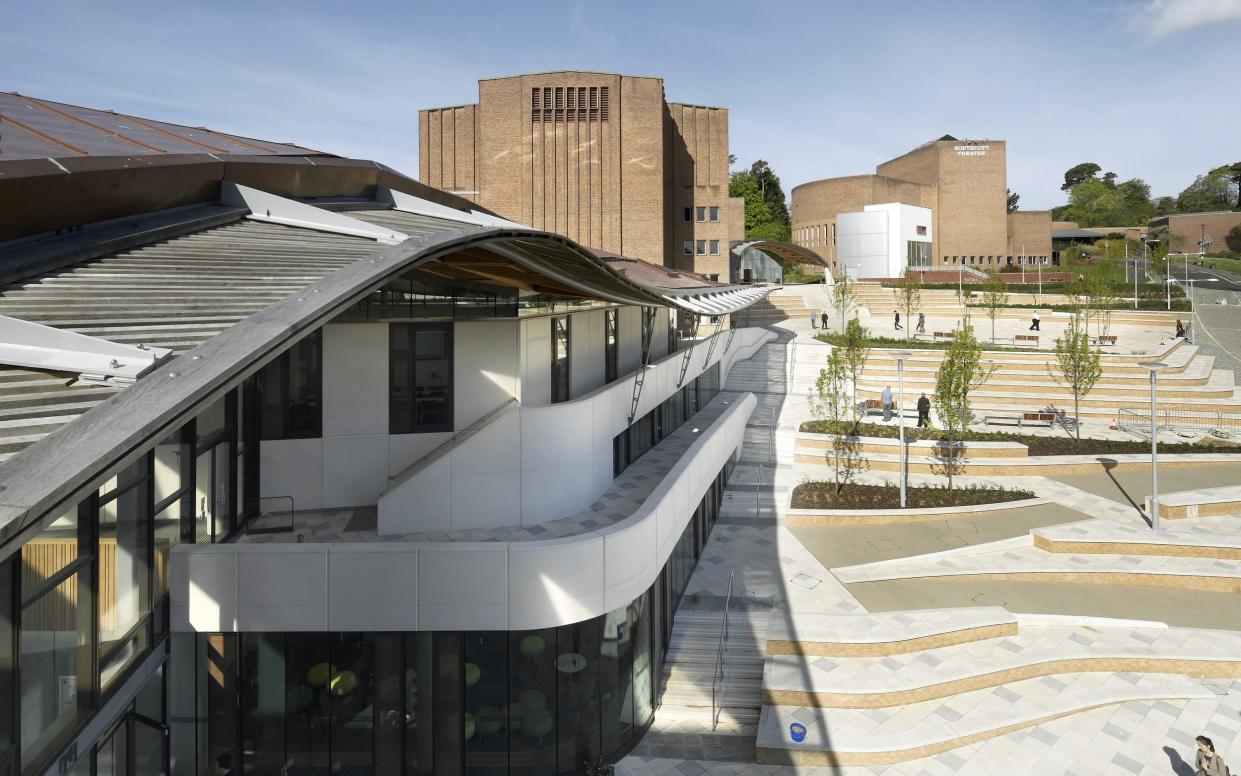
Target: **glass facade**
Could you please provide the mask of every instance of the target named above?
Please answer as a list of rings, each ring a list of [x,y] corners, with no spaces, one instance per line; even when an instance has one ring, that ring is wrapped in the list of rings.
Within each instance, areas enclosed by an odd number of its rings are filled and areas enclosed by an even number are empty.
[[[326,776],[384,773],[417,776],[440,774],[550,776],[581,773],[588,762],[619,754],[650,724],[655,708],[653,591],[627,605],[579,624],[537,630],[416,633],[309,633],[217,634],[200,637],[200,648],[210,660],[209,718],[210,760],[226,753],[242,775],[280,776],[282,772]]]
[[[720,392],[720,365],[715,363],[696,378],[619,434],[613,438],[613,476],[618,476],[634,462],[678,428]]]
[[[567,316],[551,318],[551,403],[558,403],[568,401],[571,393],[570,360],[571,318]]]
[[[313,438],[322,435],[322,329],[317,331],[295,344],[260,372],[257,381],[258,400],[261,404],[261,438],[266,440],[279,439]]]
[[[392,324],[389,329],[389,373],[390,433],[423,433],[453,431],[453,341],[451,324]]]
[[[619,310],[614,308],[605,311],[605,341],[604,345],[605,365],[605,381],[609,383],[617,379],[619,372]]]

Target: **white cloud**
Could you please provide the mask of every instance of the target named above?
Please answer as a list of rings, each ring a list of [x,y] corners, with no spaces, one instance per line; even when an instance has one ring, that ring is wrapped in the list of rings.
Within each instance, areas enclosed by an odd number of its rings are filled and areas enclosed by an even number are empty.
[[[1152,39],[1163,38],[1196,29],[1232,22],[1241,22],[1241,0],[1149,0],[1145,5],[1128,7],[1133,14],[1130,20],[1132,26],[1146,31]]]

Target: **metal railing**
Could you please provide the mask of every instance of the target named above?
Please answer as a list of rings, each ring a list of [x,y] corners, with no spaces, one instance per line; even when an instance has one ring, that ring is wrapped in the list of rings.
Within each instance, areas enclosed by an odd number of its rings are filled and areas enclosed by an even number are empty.
[[[1165,409],[1156,411],[1156,424],[1159,431],[1182,431],[1194,433],[1205,433],[1221,437],[1241,434],[1241,414],[1199,410]],[[1117,413],[1117,424],[1119,429],[1145,439],[1150,437],[1151,419],[1149,410],[1122,409]]]
[[[719,641],[712,684],[712,730],[717,727],[720,714],[722,710],[723,702],[724,653],[728,637],[729,614],[734,584],[734,572],[730,572],[729,582],[724,607]]]

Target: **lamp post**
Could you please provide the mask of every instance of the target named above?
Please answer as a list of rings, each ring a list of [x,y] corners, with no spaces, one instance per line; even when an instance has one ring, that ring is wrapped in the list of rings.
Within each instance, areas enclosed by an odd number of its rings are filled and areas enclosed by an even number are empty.
[[[912,355],[911,351],[899,350],[890,353],[897,360],[898,368],[898,395],[897,410],[899,434],[899,472],[900,508],[906,508],[907,492],[906,449],[904,431],[904,423],[903,365],[905,360]]]
[[[1151,454],[1151,523],[1153,531],[1159,531],[1158,491],[1157,476],[1157,435],[1156,402],[1157,373],[1168,366],[1165,362],[1153,361],[1139,364],[1149,371],[1150,377]]]
[[[1138,261],[1135,259],[1133,263],[1134,285],[1134,309],[1138,310],[1138,297],[1139,293],[1138,288]]]

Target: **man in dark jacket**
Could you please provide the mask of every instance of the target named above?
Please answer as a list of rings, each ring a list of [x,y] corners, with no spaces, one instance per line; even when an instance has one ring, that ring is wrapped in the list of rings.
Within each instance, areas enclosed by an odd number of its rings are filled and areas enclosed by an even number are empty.
[[[930,421],[929,417],[931,404],[925,393],[922,393],[917,403],[918,419],[917,427],[921,428],[930,426]]]

